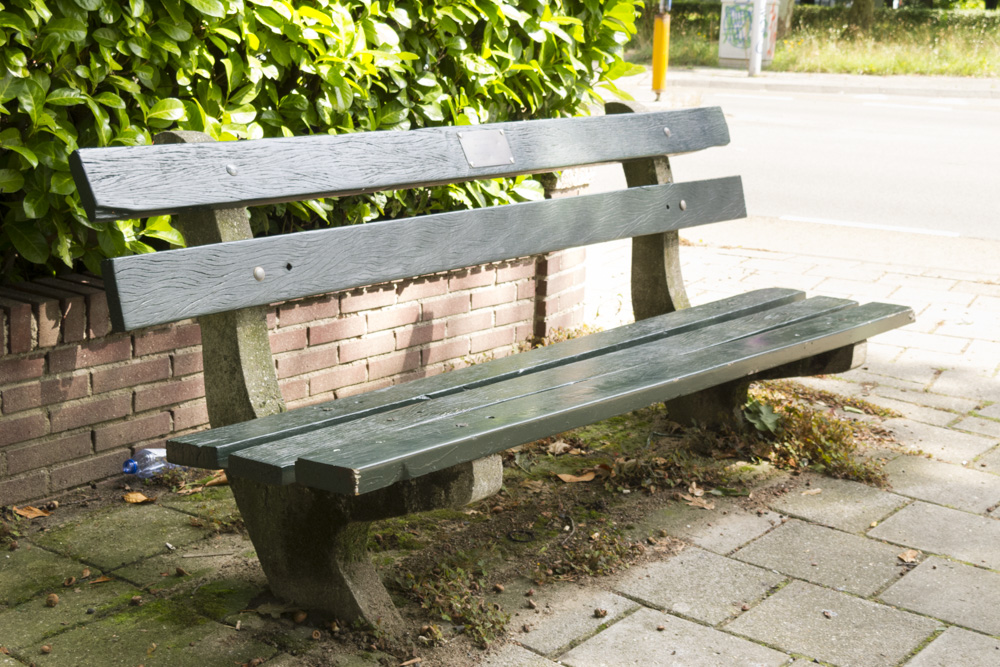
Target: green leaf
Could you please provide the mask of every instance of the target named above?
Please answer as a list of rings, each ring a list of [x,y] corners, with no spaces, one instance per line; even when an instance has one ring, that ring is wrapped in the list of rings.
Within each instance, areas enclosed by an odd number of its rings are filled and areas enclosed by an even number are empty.
[[[75,182],[70,174],[66,172],[54,172],[52,175],[50,189],[53,193],[61,195],[68,195],[73,194],[76,190]]]
[[[77,5],[83,9],[90,11],[97,11],[101,7],[105,0],[74,0]]]
[[[73,42],[83,41],[87,35],[87,28],[86,24],[78,20],[71,18],[57,18],[48,22],[44,28],[44,32],[56,35],[63,39]]]
[[[24,179],[22,175],[19,171],[11,169],[0,169],[0,193],[10,193],[19,191],[24,186]]]
[[[19,145],[14,145],[2,144],[3,148],[17,153],[26,159],[33,168],[38,167],[38,159],[35,153],[27,147]]]
[[[97,102],[107,107],[117,109],[125,109],[126,107],[125,103],[122,98],[115,94],[110,92],[104,92],[94,98]]]
[[[219,18],[223,18],[226,14],[224,5],[218,0],[184,0],[199,12],[208,16]]]
[[[6,225],[4,229],[19,254],[26,260],[35,264],[44,264],[49,258],[49,247],[43,234],[33,225],[29,223],[15,223]]]
[[[8,72],[0,81],[0,104],[1,104],[17,97],[22,85],[22,80],[15,77]]]
[[[166,98],[160,100],[151,108],[146,116],[147,123],[151,120],[167,121],[171,122],[179,120],[185,117],[186,112],[182,101],[175,98]]]
[[[175,246],[184,247],[186,243],[183,235],[170,225],[170,216],[156,216],[148,219],[144,230],[141,235],[163,240]]]
[[[251,105],[247,104],[227,109],[226,112],[229,115],[231,122],[239,124],[246,124],[252,122],[256,117],[256,109]]]
[[[18,95],[18,100],[21,106],[21,110],[29,115],[34,125],[38,125],[39,120],[45,101],[45,91],[41,86],[34,78],[24,80]]]
[[[184,42],[190,39],[193,34],[193,29],[190,23],[185,20],[175,20],[171,18],[162,18],[157,21],[156,25],[170,38],[178,42]]]
[[[85,102],[85,97],[80,91],[67,87],[56,89],[50,92],[46,100],[46,104],[57,106],[71,106],[81,104]]]
[[[49,202],[47,193],[41,190],[35,190],[27,192],[22,203],[25,215],[28,219],[36,219],[44,217],[49,209]]]

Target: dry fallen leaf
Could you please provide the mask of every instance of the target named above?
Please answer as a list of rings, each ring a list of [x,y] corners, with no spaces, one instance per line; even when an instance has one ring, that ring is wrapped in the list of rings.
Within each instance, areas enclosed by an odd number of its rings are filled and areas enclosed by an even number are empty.
[[[696,497],[700,497],[704,495],[704,489],[698,487],[697,482],[692,482],[689,487],[689,495]]]
[[[50,512],[31,506],[26,506],[19,508],[15,506],[13,510],[15,513],[25,518],[31,519],[41,517],[45,517],[50,516]]]
[[[915,562],[920,553],[919,551],[910,549],[901,553],[896,557],[904,563],[911,563]]]
[[[207,487],[212,486],[227,485],[229,484],[225,469],[224,471],[221,469],[214,472],[212,478],[203,485]]]
[[[111,578],[105,575],[97,578],[91,581],[90,584],[96,584],[108,582],[113,580]]]
[[[565,453],[571,450],[571,446],[564,441],[558,440],[548,446],[547,453],[557,456]]]
[[[124,494],[123,498],[127,503],[140,504],[154,502],[156,498],[151,498],[140,492],[131,492]]]
[[[702,498],[693,497],[687,494],[680,494],[680,498],[688,502],[686,503],[693,507],[709,510],[715,510],[715,503]]]
[[[815,489],[811,489],[804,491],[801,492],[801,495],[816,495],[821,493],[823,489],[817,488],[813,488]]]
[[[586,472],[580,476],[576,476],[568,474],[558,474],[557,477],[567,483],[589,482],[596,478],[596,473],[592,470]]]

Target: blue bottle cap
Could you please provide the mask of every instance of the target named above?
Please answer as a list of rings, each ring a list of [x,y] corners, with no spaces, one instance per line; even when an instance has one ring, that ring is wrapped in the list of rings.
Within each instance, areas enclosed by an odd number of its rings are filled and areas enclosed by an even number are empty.
[[[138,465],[135,460],[130,458],[125,461],[122,466],[123,474],[136,474],[138,471]]]

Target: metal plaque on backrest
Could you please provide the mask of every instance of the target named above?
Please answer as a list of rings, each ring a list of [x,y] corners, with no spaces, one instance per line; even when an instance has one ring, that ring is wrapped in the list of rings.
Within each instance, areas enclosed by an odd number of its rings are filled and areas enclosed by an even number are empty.
[[[477,168],[490,167],[513,164],[515,161],[503,130],[464,130],[457,133],[469,167]]]

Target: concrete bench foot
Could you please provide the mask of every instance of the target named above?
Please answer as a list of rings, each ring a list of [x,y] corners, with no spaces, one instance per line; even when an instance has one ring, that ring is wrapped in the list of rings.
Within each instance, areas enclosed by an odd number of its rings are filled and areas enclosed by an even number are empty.
[[[364,622],[388,636],[399,637],[403,631],[403,622],[370,560],[367,549],[370,521],[445,507],[461,506],[489,496],[498,491],[502,480],[501,458],[495,455],[461,464],[415,480],[408,480],[360,497],[350,497],[297,485],[276,486],[239,478],[231,479],[233,493],[262,567],[274,595],[303,608],[321,610],[348,624]]]

